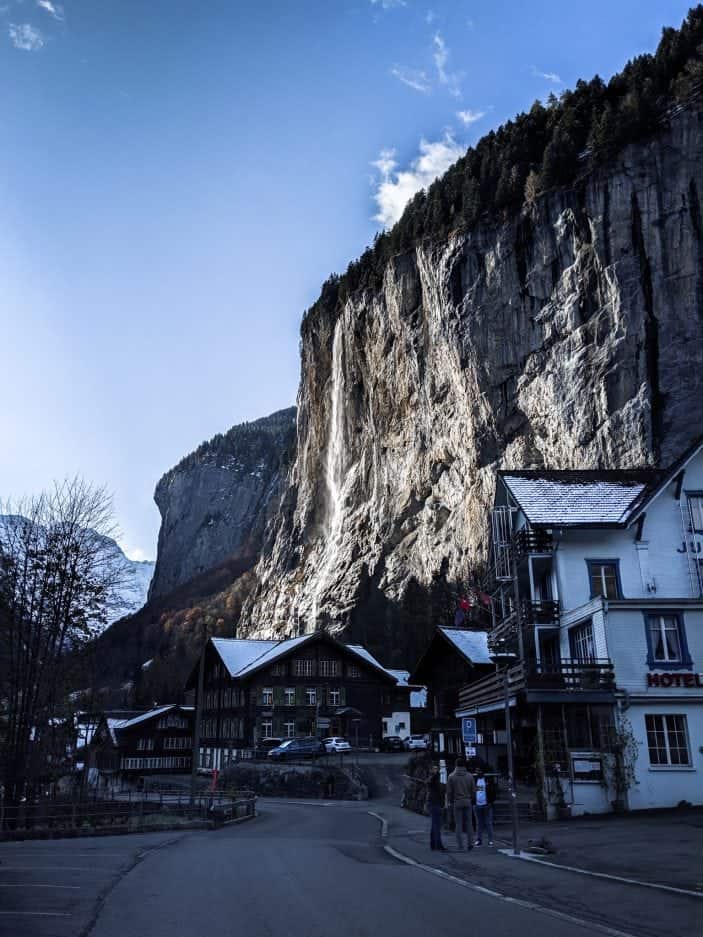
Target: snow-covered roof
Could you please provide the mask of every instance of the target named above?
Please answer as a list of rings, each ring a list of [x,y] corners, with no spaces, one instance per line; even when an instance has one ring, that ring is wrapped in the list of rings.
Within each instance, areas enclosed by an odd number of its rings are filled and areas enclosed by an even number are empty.
[[[532,526],[577,526],[625,526],[631,514],[661,478],[662,473],[655,470],[575,471],[537,471],[507,471],[499,473],[502,481]]]
[[[459,651],[468,661],[474,664],[491,664],[492,662],[488,649],[487,632],[483,631],[474,631],[445,627],[440,627],[440,631]]]
[[[386,668],[390,674],[396,678],[398,686],[404,687],[408,687],[408,680],[410,676],[410,672],[409,671]]]
[[[120,723],[113,727],[122,729],[130,728],[142,722],[150,719],[167,712],[177,707],[177,704],[170,704],[164,706],[158,707],[147,712],[127,720],[116,722]],[[108,719],[108,725],[115,720]]]
[[[238,639],[216,638],[211,639],[212,643],[231,677],[242,678],[263,667],[273,664],[281,657],[316,637],[315,633],[278,641],[259,639]],[[394,675],[381,665],[365,647],[358,645],[339,645],[344,647],[368,664],[390,676]]]

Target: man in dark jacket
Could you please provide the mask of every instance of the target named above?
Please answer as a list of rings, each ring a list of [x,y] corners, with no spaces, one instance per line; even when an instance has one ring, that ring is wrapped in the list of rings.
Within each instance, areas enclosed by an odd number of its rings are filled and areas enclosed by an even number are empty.
[[[485,777],[483,770],[479,768],[476,775],[474,796],[477,831],[476,847],[482,845],[484,832],[488,837],[488,845],[493,845],[493,805],[496,799],[497,789],[494,779]]]
[[[446,789],[447,803],[448,807],[453,810],[456,827],[456,837],[459,851],[463,851],[463,833],[467,836],[467,851],[472,849],[472,836],[471,809],[474,793],[474,778],[467,770],[465,759],[460,757],[456,761],[454,771],[448,776]]]
[[[431,820],[430,841],[430,849],[444,851],[441,835],[442,823],[442,815],[444,800],[438,766],[432,765],[427,787],[426,804]]]

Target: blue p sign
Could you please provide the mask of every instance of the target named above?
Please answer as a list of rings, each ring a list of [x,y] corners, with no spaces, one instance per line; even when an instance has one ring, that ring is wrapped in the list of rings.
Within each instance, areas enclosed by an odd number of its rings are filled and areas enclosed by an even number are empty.
[[[476,742],[477,734],[476,719],[464,717],[462,720],[462,739],[465,744],[470,745]]]

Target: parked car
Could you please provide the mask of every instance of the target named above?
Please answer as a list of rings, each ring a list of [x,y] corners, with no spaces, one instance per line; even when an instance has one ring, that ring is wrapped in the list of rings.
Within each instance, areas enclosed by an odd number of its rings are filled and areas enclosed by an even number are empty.
[[[325,747],[320,739],[315,737],[306,737],[304,738],[295,738],[287,740],[277,747],[270,750],[268,756],[271,760],[278,761],[291,760],[305,758],[312,758],[325,753]]]
[[[383,738],[381,744],[381,750],[391,752],[398,751],[404,751],[404,743],[401,737],[397,736],[388,736]]]
[[[327,752],[346,752],[351,751],[351,745],[344,737],[330,737],[323,739],[323,743]]]
[[[405,748],[409,751],[418,750],[426,750],[429,748],[427,740],[424,735],[409,735],[404,741]]]
[[[266,758],[271,750],[280,746],[284,740],[281,738],[264,738],[259,740],[258,745],[255,750],[255,758]]]

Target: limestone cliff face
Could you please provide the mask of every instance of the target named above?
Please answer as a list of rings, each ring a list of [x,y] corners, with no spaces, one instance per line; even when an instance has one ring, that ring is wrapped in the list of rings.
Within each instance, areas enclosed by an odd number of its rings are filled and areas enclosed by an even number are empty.
[[[491,222],[395,258],[385,269],[382,291],[354,294],[340,310],[317,305],[303,323],[296,453],[281,506],[257,569],[258,589],[244,610],[240,633],[284,635],[325,622],[378,646],[380,639],[401,658],[409,640],[397,618],[364,616],[364,603],[380,593],[391,603],[401,603],[410,580],[426,585],[443,564],[449,576],[461,576],[486,554],[488,514],[498,467],[594,467],[667,465],[703,428],[703,115],[699,107],[678,113],[650,142],[630,146],[607,169],[589,175],[571,190],[551,190],[515,217]]]
[[[238,559],[252,557],[252,564],[260,552],[265,525],[278,505],[278,497],[288,464],[295,427],[295,408],[290,408],[254,422],[236,426],[206,443],[163,476],[157,485],[154,497],[162,517],[155,571],[149,594],[150,599],[168,593],[189,580],[230,558]]]

